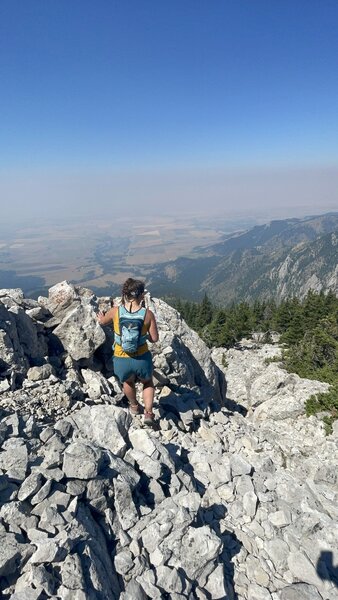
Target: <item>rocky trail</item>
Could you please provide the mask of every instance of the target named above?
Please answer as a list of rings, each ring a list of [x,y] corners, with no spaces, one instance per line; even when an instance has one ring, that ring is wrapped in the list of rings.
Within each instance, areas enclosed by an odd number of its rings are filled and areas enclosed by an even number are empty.
[[[112,332],[98,324],[96,314],[110,299],[99,299],[89,290],[63,282],[50,289],[48,298],[26,299],[20,290],[0,290],[0,592],[4,600],[115,600],[178,599],[217,600],[338,600],[338,426],[327,438],[319,419],[304,417],[304,403],[313,392],[325,390],[328,385],[291,375],[270,359],[279,354],[278,345],[248,341],[232,350],[216,349],[211,352],[172,308],[158,299],[147,299],[159,323],[160,341],[152,347],[156,377],[155,428],[144,427],[142,416],[134,418],[128,412],[121,389],[112,371],[111,354]]]

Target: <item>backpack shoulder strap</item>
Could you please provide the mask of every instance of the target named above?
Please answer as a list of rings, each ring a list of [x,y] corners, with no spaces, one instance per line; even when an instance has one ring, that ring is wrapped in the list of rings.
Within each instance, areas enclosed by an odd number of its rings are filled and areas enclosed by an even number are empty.
[[[125,310],[125,308],[123,305],[119,305],[118,307],[117,316],[117,320],[119,334],[114,328],[114,344],[122,345],[121,344],[121,325],[120,320],[121,316]]]
[[[144,333],[146,334],[140,335],[139,346],[141,346],[146,343],[146,342],[148,338],[148,333]],[[143,321],[141,331],[142,333],[142,328],[143,328],[148,310],[147,306],[142,308],[143,317]]]

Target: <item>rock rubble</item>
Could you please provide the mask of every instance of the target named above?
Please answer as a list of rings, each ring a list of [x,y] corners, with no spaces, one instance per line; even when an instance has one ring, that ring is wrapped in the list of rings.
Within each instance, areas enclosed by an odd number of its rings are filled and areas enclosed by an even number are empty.
[[[20,290],[0,290],[0,587],[3,599],[120,600],[164,599],[231,600],[335,600],[337,596],[338,530],[338,479],[336,469],[338,450],[338,430],[326,438],[318,420],[303,417],[304,402],[311,393],[325,389],[325,384],[303,380],[282,370],[277,362],[267,365],[265,360],[278,353],[278,345],[253,346],[249,342],[235,350],[216,349],[212,354],[172,308],[159,300],[147,298],[159,322],[160,342],[153,347],[156,381],[156,426],[152,429],[143,426],[142,416],[130,417],[111,364],[111,330],[98,328],[95,314],[99,304],[104,307],[109,299],[98,299],[88,290],[63,282],[50,290],[48,298],[26,300]]]

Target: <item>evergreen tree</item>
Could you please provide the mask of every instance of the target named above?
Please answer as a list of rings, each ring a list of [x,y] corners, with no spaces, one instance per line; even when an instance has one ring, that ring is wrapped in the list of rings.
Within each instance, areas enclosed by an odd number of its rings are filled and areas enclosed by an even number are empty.
[[[243,302],[236,307],[233,312],[233,318],[234,330],[236,338],[239,341],[242,337],[246,337],[251,334],[254,328],[255,320],[253,311],[247,303]]]
[[[188,301],[187,300],[184,304],[184,319],[185,319],[187,323],[191,328],[196,330],[197,326],[197,315],[198,305],[195,303]]]
[[[180,298],[179,298],[175,300],[175,304],[173,306],[181,315],[184,319],[182,312],[183,314],[183,304]]]
[[[298,298],[293,298],[285,302],[285,310],[279,313],[279,318],[282,317],[280,324],[283,333],[280,341],[292,344],[296,343],[301,340],[305,332],[306,328],[303,318],[303,312]]]
[[[196,325],[199,330],[201,330],[212,321],[213,311],[213,307],[211,302],[206,294],[205,294],[202,301],[199,306],[197,310],[196,319]]]

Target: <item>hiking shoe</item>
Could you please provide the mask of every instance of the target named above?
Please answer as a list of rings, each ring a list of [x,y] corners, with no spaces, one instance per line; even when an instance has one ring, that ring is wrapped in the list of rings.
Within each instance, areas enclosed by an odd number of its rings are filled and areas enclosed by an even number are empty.
[[[134,403],[129,403],[129,411],[132,416],[135,416],[139,414],[140,412],[140,405],[138,403],[132,404]]]
[[[154,414],[151,412],[146,412],[145,410],[144,415],[144,424],[147,425],[153,425],[154,423]]]

